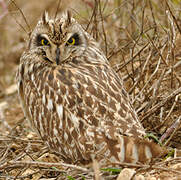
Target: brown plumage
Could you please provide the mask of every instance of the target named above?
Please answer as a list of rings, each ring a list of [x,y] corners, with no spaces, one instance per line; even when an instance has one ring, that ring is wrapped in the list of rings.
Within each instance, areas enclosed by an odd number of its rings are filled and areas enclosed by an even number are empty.
[[[129,102],[129,98],[123,87],[120,79],[110,66],[105,56],[95,41],[69,14],[65,14],[55,20],[50,20],[46,12],[38,23],[31,35],[28,49],[23,54],[20,60],[20,64],[18,74],[18,79],[19,95],[25,115],[30,122],[32,127],[36,130],[40,137],[46,142],[50,149],[60,154],[63,159],[69,162],[74,163],[78,162],[85,163],[90,162],[92,158],[96,158],[99,162],[103,164],[108,162],[112,163],[121,162],[148,162],[153,157],[161,156],[165,151],[159,146],[143,139],[145,131],[140,123],[134,110]]]

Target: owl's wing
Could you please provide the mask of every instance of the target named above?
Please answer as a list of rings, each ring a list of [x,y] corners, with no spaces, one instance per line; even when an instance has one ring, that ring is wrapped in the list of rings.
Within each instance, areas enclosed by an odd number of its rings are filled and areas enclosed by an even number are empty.
[[[73,117],[69,117],[74,123],[83,124],[87,124],[88,126],[97,127],[105,129],[109,129],[114,127],[117,132],[121,134],[132,136],[142,137],[145,133],[143,128],[136,115],[129,101],[128,95],[125,91],[119,78],[109,65],[105,64],[92,64],[94,65],[86,64],[79,66],[75,66],[71,65],[71,68],[62,67],[58,68],[54,74],[56,82],[51,86],[56,90],[55,86],[57,86],[57,95],[59,100],[57,100],[57,104],[62,104],[65,111]]]
[[[56,102],[56,106],[62,105],[63,110],[62,121],[62,129],[69,134],[67,137],[71,137],[76,141],[76,145],[85,159],[89,159],[92,154],[92,158],[96,158],[105,165],[105,162],[147,162],[153,157],[159,157],[167,152],[158,145],[141,138],[145,133],[145,132],[129,102],[129,99],[122,86],[120,80],[112,69],[107,64],[100,65],[100,64],[92,66],[90,65],[84,65],[78,68],[71,65],[71,68],[58,68],[54,74],[58,90],[57,95],[60,99]]]

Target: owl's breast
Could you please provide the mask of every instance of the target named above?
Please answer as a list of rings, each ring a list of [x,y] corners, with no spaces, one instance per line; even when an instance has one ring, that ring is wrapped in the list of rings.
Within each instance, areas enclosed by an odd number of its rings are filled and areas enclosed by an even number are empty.
[[[81,134],[83,137],[84,131],[83,124],[78,117],[77,117],[69,110],[72,108],[82,116],[81,111],[77,110],[76,107],[78,103],[81,103],[81,97],[76,97],[74,93],[75,93],[75,89],[80,89],[80,85],[72,81],[72,75],[70,71],[65,71],[65,69],[61,69],[57,70],[48,68],[41,70],[37,70],[36,67],[25,67],[25,65],[20,65],[18,72],[18,82],[19,94],[24,113],[26,117],[29,121],[31,126],[47,144],[50,148],[52,150],[60,154],[65,159],[80,160],[88,160],[89,158],[85,152],[82,144],[78,143],[81,138]],[[31,71],[27,71],[24,69],[30,69],[34,69]]]

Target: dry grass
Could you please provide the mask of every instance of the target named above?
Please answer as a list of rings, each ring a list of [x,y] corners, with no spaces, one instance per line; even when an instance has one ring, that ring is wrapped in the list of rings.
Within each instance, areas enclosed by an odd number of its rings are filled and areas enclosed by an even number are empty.
[[[100,44],[112,66],[123,79],[127,92],[129,92],[131,101],[138,114],[140,119],[147,131],[152,133],[158,137],[162,143],[170,147],[181,149],[181,127],[180,123],[181,113],[181,100],[180,96],[181,90],[181,49],[181,21],[180,17],[181,11],[181,4],[179,0],[168,1],[154,0],[145,0],[141,1],[137,0],[107,0],[103,1],[99,0],[77,0],[79,1],[62,0],[59,11],[62,12],[69,4],[75,17],[83,26]],[[50,178],[59,179],[93,179],[96,175],[96,179],[100,179],[99,174],[106,179],[114,179],[118,176],[107,172],[97,170],[98,165],[96,162],[93,168],[76,166],[68,164],[64,164],[56,155],[50,153],[43,143],[31,130],[24,118],[17,96],[17,90],[15,84],[15,76],[20,56],[26,46],[26,41],[28,38],[28,34],[34,26],[44,10],[48,10],[53,17],[58,1],[54,0],[45,1],[43,0],[34,1],[18,0],[15,1],[18,6],[24,13],[30,28],[26,24],[21,13],[14,4],[9,1],[5,1],[0,0],[0,179],[46,179]],[[181,179],[180,166],[181,158],[175,157],[168,160],[159,161],[152,165],[119,164],[120,167],[126,167],[135,168],[137,174],[142,174],[146,177],[154,176],[158,178],[164,179],[168,177]],[[9,10],[8,15],[6,6]]]

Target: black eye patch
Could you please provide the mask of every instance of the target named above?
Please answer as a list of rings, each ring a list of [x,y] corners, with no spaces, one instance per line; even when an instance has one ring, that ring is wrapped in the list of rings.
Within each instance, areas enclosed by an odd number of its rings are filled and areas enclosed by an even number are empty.
[[[37,40],[36,38],[37,46],[50,46],[50,45],[49,41],[45,38],[43,37],[39,34],[38,36],[37,34]]]
[[[66,44],[67,46],[70,45],[80,45],[80,39],[78,34],[76,32],[74,35],[70,37]]]

